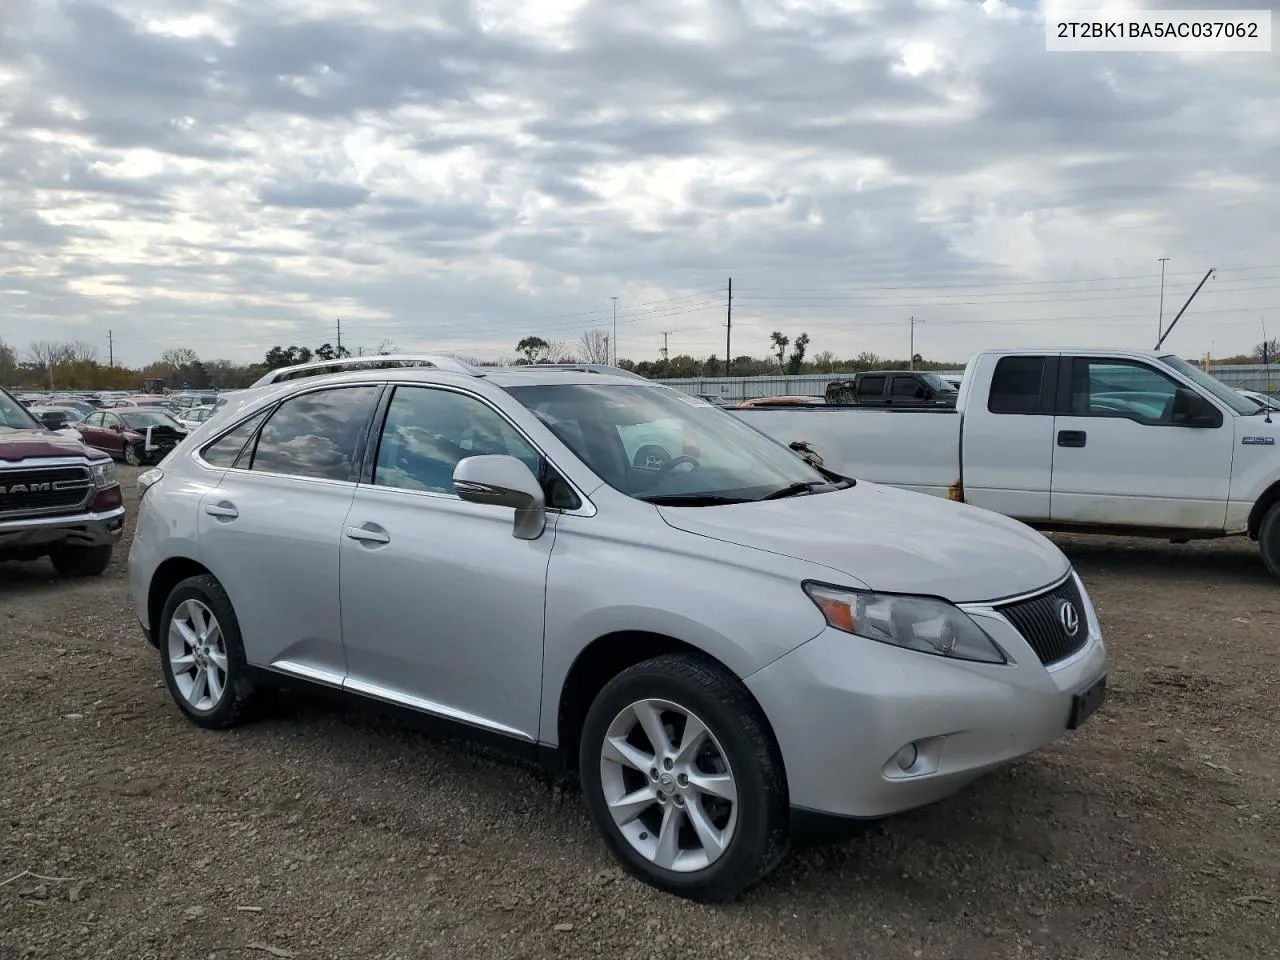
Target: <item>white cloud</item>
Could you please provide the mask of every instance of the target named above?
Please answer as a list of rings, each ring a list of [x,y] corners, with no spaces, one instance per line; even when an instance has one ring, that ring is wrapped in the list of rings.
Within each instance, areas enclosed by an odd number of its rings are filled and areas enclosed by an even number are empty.
[[[1010,0],[635,0],[447,0],[425,5],[402,0],[9,0],[0,36],[0,336],[12,342],[112,329],[124,360],[141,364],[169,346],[191,345],[204,355],[251,360],[282,339],[317,346],[344,317],[344,340],[500,355],[529,333],[573,341],[587,326],[611,324],[611,297],[618,296],[621,355],[655,356],[665,330],[675,351],[722,353],[725,281],[735,277],[735,352],[765,353],[769,330],[809,331],[814,351],[902,353],[908,314],[929,321],[918,334],[925,353],[952,358],[1010,339],[1149,345],[1161,256],[1171,256],[1165,302],[1179,303],[1209,265],[1221,267],[1171,344],[1186,352],[1247,348],[1280,287],[1276,156],[1280,156],[1280,79],[1269,57],[1046,54],[1041,5]]]

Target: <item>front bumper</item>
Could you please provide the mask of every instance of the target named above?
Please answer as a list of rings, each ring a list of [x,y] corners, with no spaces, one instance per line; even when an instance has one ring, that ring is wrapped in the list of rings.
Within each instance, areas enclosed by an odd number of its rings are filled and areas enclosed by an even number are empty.
[[[1015,629],[995,611],[969,610],[1014,662],[1001,666],[960,661],[894,647],[830,629],[748,678],[746,684],[768,715],[783,754],[792,805],[814,813],[861,818],[882,817],[943,799],[984,773],[1035,750],[1066,733],[1073,697],[1107,673],[1107,656],[1094,613],[1086,599],[1090,637],[1083,649],[1063,662],[1045,668]],[[919,760],[905,773],[895,762],[899,750],[915,744]]]
[[[124,528],[125,506],[121,506],[101,511],[88,511],[67,515],[0,520],[0,553],[37,550],[55,544],[89,547],[103,546],[115,543],[122,536]]]

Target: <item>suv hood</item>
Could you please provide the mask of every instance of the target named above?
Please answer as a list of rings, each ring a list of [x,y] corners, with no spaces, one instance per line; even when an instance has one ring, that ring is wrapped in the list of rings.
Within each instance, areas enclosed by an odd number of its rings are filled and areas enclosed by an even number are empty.
[[[679,530],[828,566],[873,590],[938,596],[955,603],[993,600],[1041,589],[1062,578],[1070,568],[1069,561],[1052,542],[1026,525],[993,512],[931,496],[860,481],[854,487],[840,491],[769,501],[712,507],[656,507],[666,523]]]
[[[87,449],[77,434],[74,438],[66,433],[44,430],[19,430],[0,427],[0,462],[59,457],[98,457]]]

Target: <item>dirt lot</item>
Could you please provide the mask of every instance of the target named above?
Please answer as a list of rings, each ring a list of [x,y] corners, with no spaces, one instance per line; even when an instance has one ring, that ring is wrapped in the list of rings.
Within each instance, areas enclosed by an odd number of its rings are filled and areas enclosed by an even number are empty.
[[[890,821],[843,845],[793,856],[769,882],[738,904],[710,909],[663,896],[615,873],[575,794],[557,797],[535,776],[459,746],[340,708],[287,698],[256,724],[225,734],[202,733],[182,719],[163,688],[156,655],[137,632],[127,598],[124,548],[105,578],[73,584],[56,583],[47,564],[0,566],[0,958],[428,958],[868,958],[1251,958],[1280,955],[1280,593],[1247,543],[1176,546],[1122,540],[1062,539],[1094,594],[1113,657],[1111,701],[1083,730],[936,806]],[[57,879],[7,878],[27,869]]]

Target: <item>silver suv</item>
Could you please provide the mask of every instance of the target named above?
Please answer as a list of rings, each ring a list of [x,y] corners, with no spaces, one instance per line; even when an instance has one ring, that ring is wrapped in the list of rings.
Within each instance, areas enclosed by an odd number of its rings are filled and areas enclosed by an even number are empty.
[[[456,724],[578,777],[594,824],[625,868],[658,888],[703,901],[734,897],[773,869],[798,831],[835,820],[880,817],[943,798],[986,771],[1036,749],[1080,724],[1104,697],[1107,659],[1093,607],[1064,555],[1047,540],[1016,521],[964,505],[844,478],[815,466],[706,401],[648,381],[587,368],[481,370],[441,358],[433,363],[297,377],[239,393],[139,482],[143,492],[129,570],[137,617],[159,653],[168,689],[187,718],[217,729],[242,721],[252,698],[286,677]]]

